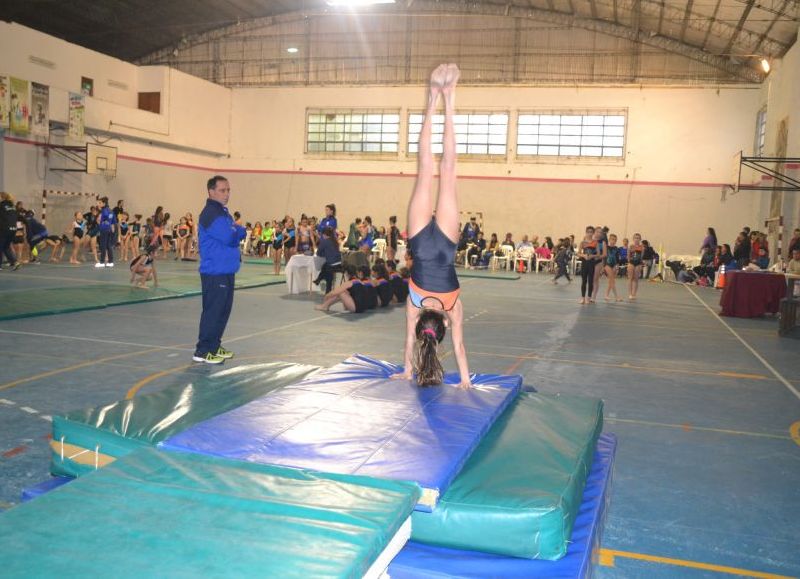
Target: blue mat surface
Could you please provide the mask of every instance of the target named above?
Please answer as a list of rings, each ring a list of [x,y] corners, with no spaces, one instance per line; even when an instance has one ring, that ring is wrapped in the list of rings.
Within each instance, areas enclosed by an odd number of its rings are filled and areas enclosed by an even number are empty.
[[[590,577],[593,569],[592,552],[600,545],[607,506],[610,500],[610,489],[617,438],[612,434],[603,434],[599,438],[590,474],[585,487],[582,504],[574,525],[570,544],[565,556],[557,561],[532,560],[438,547],[409,542],[389,566],[388,573],[393,579],[454,578],[504,578],[573,579]]]
[[[22,502],[27,502],[47,493],[74,480],[73,478],[60,476],[53,476],[30,487],[23,489],[21,496]]]
[[[393,380],[389,378],[401,367],[356,354],[342,363],[300,382],[269,394],[243,406],[200,423],[160,443],[162,448],[325,472],[351,474],[417,482],[424,489],[418,510],[431,510],[497,418],[518,394],[521,387],[521,377],[480,374],[473,375],[474,388],[465,391],[456,387],[458,375],[448,374],[443,386],[422,388],[407,380]]]

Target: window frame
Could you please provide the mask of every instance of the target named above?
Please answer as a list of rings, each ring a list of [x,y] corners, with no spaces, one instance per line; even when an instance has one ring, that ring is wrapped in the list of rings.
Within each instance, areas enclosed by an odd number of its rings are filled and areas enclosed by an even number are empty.
[[[509,131],[512,119],[511,111],[506,108],[497,110],[487,109],[456,109],[455,117],[466,115],[487,116],[487,132],[486,153],[471,153],[467,152],[457,153],[457,158],[462,161],[503,162],[507,162],[509,158]],[[424,118],[425,111],[421,109],[409,109],[406,111],[405,150],[408,158],[417,158],[418,153],[410,150],[412,144],[418,145],[418,132],[416,141],[411,141],[411,126],[423,123],[412,123],[412,115],[419,115]],[[505,139],[503,144],[489,142],[491,135],[491,126],[503,126],[499,123],[492,125],[491,116],[505,115],[506,121]],[[433,144],[435,144],[435,135],[443,134],[444,121],[444,114],[436,111],[433,122]],[[472,146],[480,146],[484,143],[459,143],[459,137],[465,135],[456,131],[457,150],[459,145]],[[490,146],[503,147],[503,153],[488,153]],[[436,128],[440,126],[442,130],[440,134],[436,132]],[[442,117],[441,123],[437,122],[437,117]],[[440,156],[442,153],[434,152],[434,156]],[[471,126],[467,118],[467,128]],[[454,122],[454,125],[465,124]],[[472,134],[468,131],[465,136]],[[472,133],[477,135],[482,133]]]
[[[753,157],[763,157],[766,146],[766,133],[768,109],[766,104],[757,112],[754,144]]]
[[[629,112],[627,107],[594,109],[588,108],[551,108],[521,109],[517,111],[515,122],[515,130],[513,148],[515,162],[541,164],[617,165],[624,165],[627,160]],[[537,125],[520,123],[521,117],[529,115],[571,117],[620,116],[624,117],[621,135],[593,135],[599,137],[622,137],[621,151],[621,156],[602,156],[602,150],[599,156],[585,155],[544,155],[520,153],[520,126],[542,126],[541,122]],[[560,137],[570,136],[577,137],[588,137],[592,135],[584,135],[581,130],[577,135],[567,135],[563,133],[561,128],[567,126],[581,127],[588,126],[620,126],[618,125],[575,125],[563,124],[559,121],[558,125],[547,124],[543,126],[559,126],[558,138],[559,142],[552,145],[560,148],[569,146],[579,148],[589,146],[580,144],[561,144]],[[601,143],[597,148],[604,148]]]
[[[344,157],[349,158],[357,157],[376,160],[384,158],[395,159],[399,157],[401,149],[402,112],[401,108],[332,108],[308,107],[305,111],[304,144],[304,154],[311,157],[326,158]],[[334,131],[327,131],[329,124],[340,124],[335,122],[329,123],[327,118],[325,123],[311,122],[312,115],[325,116],[344,116],[361,115],[365,117],[369,115],[394,115],[398,118],[396,123],[387,123],[384,117],[380,123],[370,122],[365,118],[360,121],[360,125],[380,124],[383,130],[384,125],[397,125],[396,141],[384,141],[385,136],[394,133],[378,132],[362,130],[358,134],[367,135],[380,135],[380,140],[367,140],[363,138],[359,141],[350,141],[342,140],[342,151],[330,151],[324,150],[316,151],[310,150],[310,144],[315,143],[321,143],[324,147],[329,143],[339,142],[330,140],[310,141],[310,125],[320,125],[326,130],[313,132],[317,135],[338,134]],[[363,146],[376,144],[381,147],[381,151],[365,151]],[[345,150],[348,145],[361,145],[361,150]],[[382,151],[384,145],[395,145],[395,151]],[[345,129],[353,123],[352,119],[341,122]],[[355,132],[344,130],[341,134],[356,134]]]

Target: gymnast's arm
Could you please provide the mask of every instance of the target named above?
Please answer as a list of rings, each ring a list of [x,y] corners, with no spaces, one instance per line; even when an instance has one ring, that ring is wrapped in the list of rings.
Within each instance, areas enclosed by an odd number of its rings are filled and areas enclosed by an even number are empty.
[[[450,321],[450,331],[453,344],[454,352],[460,376],[460,382],[459,387],[467,389],[472,387],[470,376],[465,346],[463,340],[463,306],[461,300],[458,299],[453,309],[446,313]]]
[[[390,376],[394,379],[413,379],[413,363],[412,358],[416,340],[416,326],[418,319],[420,310],[412,304],[410,299],[406,300],[406,317],[407,321],[406,328],[406,335],[404,359],[404,371]]]

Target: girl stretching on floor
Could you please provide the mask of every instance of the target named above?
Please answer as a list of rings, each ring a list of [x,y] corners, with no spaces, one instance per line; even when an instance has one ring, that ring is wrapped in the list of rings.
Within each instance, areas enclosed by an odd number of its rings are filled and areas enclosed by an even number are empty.
[[[432,72],[425,116],[419,138],[418,175],[409,204],[407,225],[409,244],[413,259],[406,312],[407,316],[404,373],[395,374],[396,378],[412,379],[416,375],[416,383],[421,387],[442,384],[444,372],[437,354],[437,346],[444,339],[446,328],[450,326],[454,352],[460,376],[460,386],[464,388],[472,387],[463,339],[463,306],[459,296],[460,288],[454,265],[457,246],[460,237],[458,202],[456,190],[456,150],[454,126],[454,94],[460,71],[455,64],[442,64]],[[440,94],[444,101],[445,114],[443,144],[439,178],[439,193],[434,218],[432,214],[433,197],[432,192],[434,161],[431,149],[432,120]]]

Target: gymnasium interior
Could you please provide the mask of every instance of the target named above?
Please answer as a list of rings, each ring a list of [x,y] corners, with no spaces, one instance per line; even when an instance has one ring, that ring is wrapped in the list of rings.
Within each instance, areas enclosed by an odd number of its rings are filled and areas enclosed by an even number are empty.
[[[800,265],[800,1],[788,0],[121,0],[56,2],[10,1],[0,4],[0,190],[54,238],[38,246],[20,240],[16,266],[3,259],[0,284],[0,573],[8,577],[214,577],[783,578],[800,576],[800,277],[793,268]],[[472,237],[460,239],[455,261],[472,387],[461,389],[449,334],[437,347],[446,373],[442,384],[426,388],[396,377],[404,360],[406,307],[396,303],[362,313],[317,310],[325,290],[310,281],[318,269],[312,252],[277,255],[267,229],[323,218],[332,203],[346,262],[351,235],[369,230],[369,265],[397,256],[381,233],[396,215],[403,250],[407,208],[418,171],[419,140],[431,72],[442,62],[459,67],[455,117],[458,201],[465,233],[472,222],[486,238],[513,239],[509,250],[487,250]],[[197,238],[158,238],[154,252],[158,279],[134,284],[128,262],[150,244],[118,239],[115,267],[94,267],[93,247],[73,230],[101,197],[141,224],[143,240],[159,207],[171,213],[175,229],[202,215],[215,174],[230,183],[229,211],[246,229],[223,346],[236,354],[218,365],[192,361],[203,306]],[[622,262],[605,267],[596,298],[583,300],[580,250],[587,225],[620,241],[647,239],[652,254],[645,268]],[[747,253],[722,268],[706,244],[713,230],[713,246]],[[443,117],[433,117],[433,154],[442,156]]]

